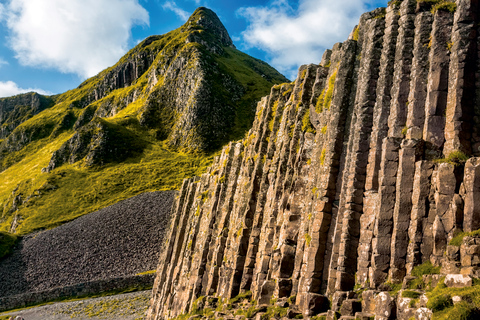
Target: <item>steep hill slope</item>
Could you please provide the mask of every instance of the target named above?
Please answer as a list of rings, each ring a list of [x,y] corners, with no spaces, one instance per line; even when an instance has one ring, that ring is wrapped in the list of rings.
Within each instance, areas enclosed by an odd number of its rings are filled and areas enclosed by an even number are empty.
[[[47,97],[31,94],[0,100],[0,122],[2,129],[0,149],[0,204],[3,209],[0,219],[0,230],[24,234],[39,228],[49,228],[83,214],[88,213],[144,191],[178,189],[183,179],[203,172],[212,159],[212,153],[228,141],[242,137],[253,121],[256,100],[268,93],[273,84],[288,81],[267,64],[236,50],[227,32],[215,13],[205,8],[198,8],[183,27],[166,34],[149,37],[129,52],[114,66],[87,80],[75,89],[54,97]]]
[[[164,246],[147,319],[171,319],[190,312],[195,318],[230,317],[234,306],[236,315],[260,314],[255,319],[281,318],[290,304],[289,317],[314,316],[331,308],[330,312],[313,319],[337,319],[338,310],[346,319],[430,319],[434,310],[436,319],[477,319],[480,308],[480,253],[480,199],[480,111],[479,4],[477,0],[438,1],[390,1],[388,7],[364,14],[349,39],[327,51],[320,65],[301,66],[295,83],[276,86],[258,103],[256,121],[244,140],[227,145],[205,175],[185,181],[176,203],[168,241]],[[246,296],[255,302],[242,301]]]

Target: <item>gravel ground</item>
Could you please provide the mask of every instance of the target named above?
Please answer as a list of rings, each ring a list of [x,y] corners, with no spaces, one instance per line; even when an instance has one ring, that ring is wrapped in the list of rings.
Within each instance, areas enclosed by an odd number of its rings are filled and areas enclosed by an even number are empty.
[[[142,291],[133,293],[97,298],[68,302],[61,302],[27,309],[15,312],[0,313],[0,318],[3,316],[20,316],[27,320],[68,320],[75,319],[79,320],[83,319],[96,320],[105,319],[114,320],[130,320],[143,319],[146,311],[148,307],[151,291]]]
[[[175,191],[145,193],[90,214],[81,217],[57,228],[24,237],[12,254],[0,261],[0,297],[44,290],[96,280],[133,275],[146,271],[156,269],[164,231],[167,225]]]

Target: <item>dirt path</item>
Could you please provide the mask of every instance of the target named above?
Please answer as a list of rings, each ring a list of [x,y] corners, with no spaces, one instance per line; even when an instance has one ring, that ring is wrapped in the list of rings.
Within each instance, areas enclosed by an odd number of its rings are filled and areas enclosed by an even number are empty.
[[[132,293],[96,298],[67,302],[61,302],[22,310],[15,312],[0,313],[0,320],[5,316],[20,316],[27,320],[69,320],[74,319],[79,320],[83,319],[94,320],[106,319],[111,320],[139,320],[144,318],[144,315],[148,307],[151,291],[141,291]]]

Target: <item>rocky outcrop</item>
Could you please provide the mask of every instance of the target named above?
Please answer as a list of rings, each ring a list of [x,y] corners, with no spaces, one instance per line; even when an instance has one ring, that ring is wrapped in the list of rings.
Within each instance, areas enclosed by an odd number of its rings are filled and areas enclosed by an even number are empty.
[[[52,106],[54,102],[51,98],[40,95],[33,92],[31,93],[23,94],[12,97],[0,99],[0,140],[4,139],[19,125],[45,109]]]
[[[395,319],[398,313],[405,319],[416,316],[427,319],[432,313],[421,304],[413,308],[385,292],[385,283],[401,284],[416,266],[429,261],[436,266],[447,266],[448,242],[461,231],[471,231],[480,228],[477,207],[480,151],[477,146],[475,122],[480,115],[474,103],[478,97],[478,35],[475,27],[478,23],[478,1],[458,0],[456,6],[432,6],[432,2],[392,1],[389,7],[364,14],[349,40],[335,45],[324,57],[321,64],[302,66],[294,83],[274,86],[270,94],[259,102],[255,122],[245,139],[227,145],[207,173],[200,177],[185,180],[175,204],[168,239],[163,249],[147,319],[169,319],[192,310],[193,303],[201,296],[229,299],[250,290],[258,303],[295,296],[295,305],[306,317],[326,311],[325,296],[330,297],[337,308],[324,316],[333,318],[333,311],[343,311],[347,318],[360,309],[358,297],[351,293],[355,286],[375,290],[364,292],[361,317],[377,315],[377,319]],[[477,276],[474,269],[462,269],[464,275]]]
[[[81,128],[58,150],[54,152],[48,166],[42,172],[49,172],[65,163],[75,163],[82,160],[85,166],[102,165],[108,162],[120,162],[126,159],[142,152],[145,147],[146,143],[121,126],[112,124],[100,118],[95,118],[85,126]]]

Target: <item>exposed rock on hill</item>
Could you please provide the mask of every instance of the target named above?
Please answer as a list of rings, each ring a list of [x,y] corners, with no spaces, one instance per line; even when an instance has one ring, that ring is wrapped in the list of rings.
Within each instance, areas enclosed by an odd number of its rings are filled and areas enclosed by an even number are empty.
[[[47,108],[53,106],[54,102],[51,98],[40,95],[33,92],[31,93],[23,94],[8,98],[0,98],[0,140],[4,139],[20,124]]]
[[[217,298],[229,298],[251,291],[258,304],[294,296],[296,308],[307,317],[326,310],[325,294],[331,298],[333,311],[340,311],[348,320],[362,307],[366,317],[377,315],[377,319],[396,319],[398,311],[403,319],[432,313],[422,304],[389,295],[387,282],[393,285],[407,281],[415,267],[427,263],[442,267],[442,273],[460,273],[458,253],[453,264],[448,256],[457,254],[446,246],[460,231],[469,232],[480,228],[479,200],[480,112],[478,32],[479,12],[478,1],[464,0],[436,4],[432,1],[390,1],[389,7],[364,14],[349,40],[335,45],[319,65],[301,66],[296,83],[274,86],[270,94],[259,102],[254,125],[245,139],[226,146],[207,173],[198,178],[185,180],[175,205],[169,236],[160,260],[152,301],[147,319],[168,319],[206,305]],[[468,266],[461,270],[464,275],[478,277],[478,253],[472,249]],[[354,288],[371,289],[361,302]]]

